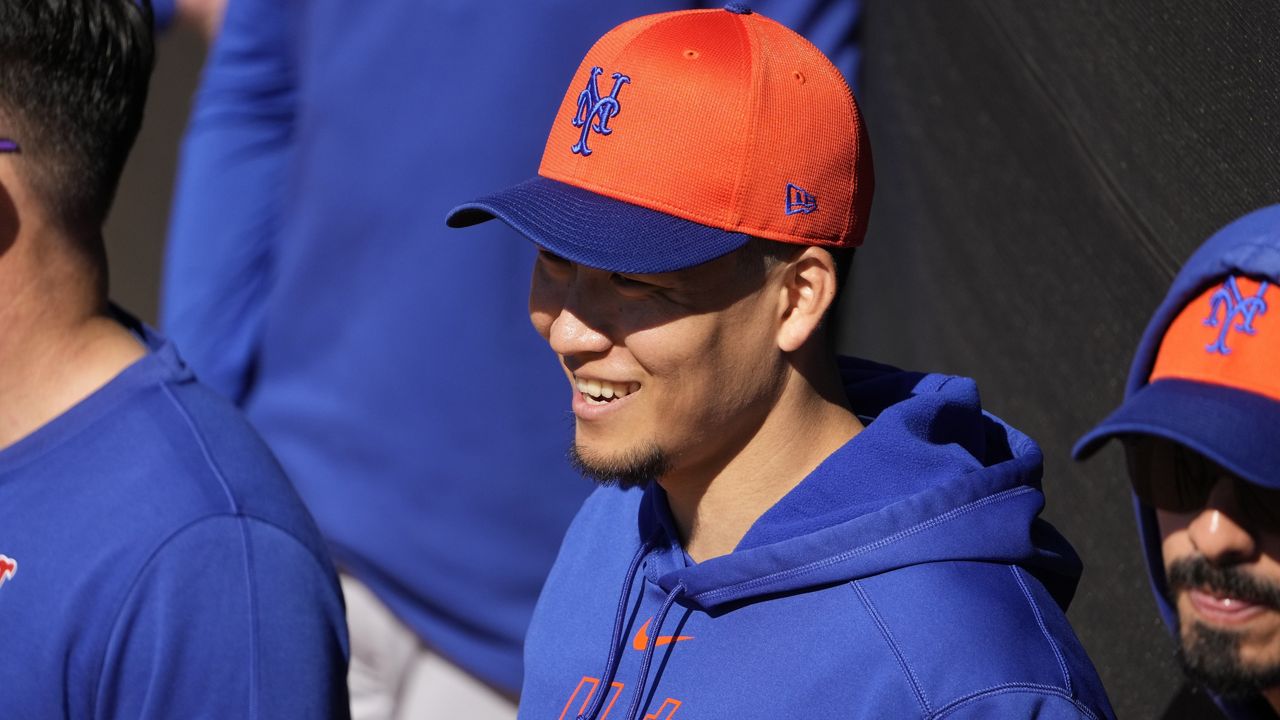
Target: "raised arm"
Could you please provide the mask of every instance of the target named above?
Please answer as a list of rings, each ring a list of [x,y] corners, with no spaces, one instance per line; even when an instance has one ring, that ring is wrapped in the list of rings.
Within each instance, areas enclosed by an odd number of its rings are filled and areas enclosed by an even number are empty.
[[[205,382],[237,401],[243,400],[251,381],[271,273],[273,239],[279,223],[286,169],[291,158],[297,83],[293,49],[295,0],[230,0],[223,27],[207,65],[185,139],[170,225],[161,306],[161,324]]]

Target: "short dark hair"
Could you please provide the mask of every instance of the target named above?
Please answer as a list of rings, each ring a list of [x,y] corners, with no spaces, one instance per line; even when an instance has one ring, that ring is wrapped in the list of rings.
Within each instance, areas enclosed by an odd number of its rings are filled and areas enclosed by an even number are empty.
[[[23,148],[19,171],[45,205],[54,221],[77,230],[100,227],[111,205],[124,165],[141,125],[154,58],[153,17],[150,0],[3,0],[0,4],[0,118],[8,127],[2,128]]]
[[[758,267],[768,268],[778,263],[785,262],[796,256],[809,246],[775,241],[753,237],[739,252],[739,258],[744,267]],[[852,264],[856,248],[852,247],[841,248],[823,247],[832,257],[835,266],[837,278],[837,295],[832,304],[833,308],[837,305],[845,287]]]
[[[749,272],[762,272],[794,258],[810,246],[782,242],[753,237],[749,242],[737,251],[739,267]],[[830,254],[834,262],[837,282],[835,297],[827,310],[820,329],[828,349],[835,352],[838,334],[831,327],[839,321],[836,316],[852,265],[856,247],[835,248],[820,246]]]

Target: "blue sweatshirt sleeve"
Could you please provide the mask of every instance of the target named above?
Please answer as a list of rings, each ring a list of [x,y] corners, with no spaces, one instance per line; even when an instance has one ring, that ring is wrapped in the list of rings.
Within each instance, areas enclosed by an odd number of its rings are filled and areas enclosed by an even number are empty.
[[[233,400],[242,400],[251,381],[271,278],[272,240],[280,216],[286,171],[290,156],[297,93],[291,22],[296,3],[291,0],[230,0],[223,26],[210,56],[186,134],[170,223],[161,305],[161,324],[203,381]]]
[[[341,595],[332,568],[287,533],[267,523],[239,516],[218,516],[195,523],[173,536],[156,552],[136,580],[116,618],[104,657],[95,704],[95,717],[158,720],[166,718],[271,718],[280,720],[348,717],[345,675],[348,646]]]

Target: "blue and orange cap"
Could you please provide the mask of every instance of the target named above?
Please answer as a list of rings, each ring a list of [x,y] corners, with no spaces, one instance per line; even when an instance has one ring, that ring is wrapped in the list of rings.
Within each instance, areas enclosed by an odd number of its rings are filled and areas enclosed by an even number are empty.
[[[1134,362],[1124,403],[1078,442],[1072,452],[1077,459],[1087,457],[1113,437],[1129,435],[1153,435],[1185,445],[1253,484],[1280,489],[1280,288],[1280,204],[1251,213],[1217,232],[1187,263],[1146,332]]]
[[[672,271],[703,263],[741,247],[753,236],[789,243],[840,248],[862,244],[874,185],[869,143],[858,107],[843,76],[821,52],[797,33],[736,3],[721,10],[680,11],[640,17],[612,29],[593,46],[575,74],[552,126],[537,178],[452,209],[446,223],[461,228],[497,217],[549,251],[583,265],[620,272],[653,273]]]

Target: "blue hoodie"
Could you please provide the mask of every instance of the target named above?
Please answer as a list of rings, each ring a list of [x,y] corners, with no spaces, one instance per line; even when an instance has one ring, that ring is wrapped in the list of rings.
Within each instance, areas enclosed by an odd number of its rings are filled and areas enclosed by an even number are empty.
[[[1248,214],[1225,227],[1204,243],[1185,264],[1147,327],[1134,359],[1126,387],[1126,398],[1147,384],[1162,339],[1167,329],[1184,306],[1208,287],[1228,275],[1243,274],[1280,284],[1280,205],[1273,205]],[[1171,634],[1177,635],[1177,614],[1169,601],[1161,547],[1161,540],[1153,509],[1135,499],[1139,529],[1154,594],[1162,617]],[[1215,697],[1216,702],[1232,720],[1275,717],[1269,706],[1260,699],[1249,702],[1228,702]]]
[[[568,534],[539,603],[526,643],[526,677],[520,713],[521,718],[668,720],[698,717],[737,718],[1093,718],[1114,717],[1099,679],[1064,615],[1082,568],[1068,543],[1040,515],[1041,452],[1031,439],[981,410],[975,383],[965,378],[904,372],[867,361],[844,359],[841,366],[854,411],[869,424],[759,518],[731,554],[695,564],[683,551],[662,490],[655,483],[642,491],[598,490],[585,504]],[[595,692],[603,676],[608,693]]]

